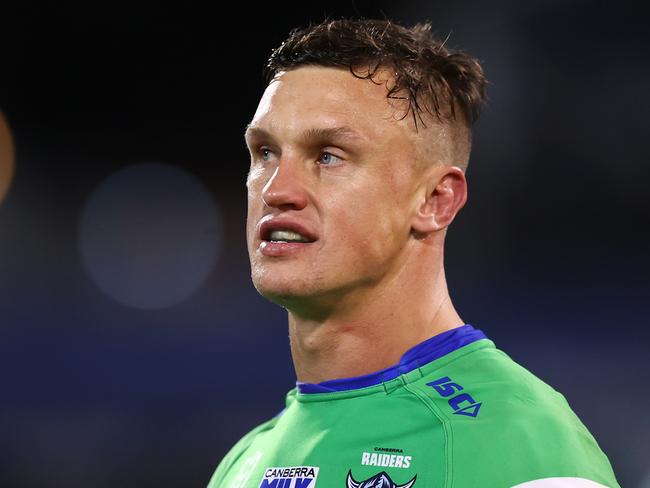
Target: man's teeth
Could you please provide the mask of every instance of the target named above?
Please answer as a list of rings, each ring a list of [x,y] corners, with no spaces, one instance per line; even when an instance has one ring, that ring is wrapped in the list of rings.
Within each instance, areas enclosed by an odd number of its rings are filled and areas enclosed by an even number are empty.
[[[271,232],[270,236],[270,240],[273,241],[299,242],[309,242],[307,239],[298,233],[292,231],[284,230],[276,230]]]

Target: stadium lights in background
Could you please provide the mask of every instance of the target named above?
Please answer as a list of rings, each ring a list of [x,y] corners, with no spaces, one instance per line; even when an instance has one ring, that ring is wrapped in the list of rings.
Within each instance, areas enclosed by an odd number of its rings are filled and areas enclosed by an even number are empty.
[[[102,292],[124,305],[142,309],[163,309],[177,304],[188,298],[200,288],[214,267],[221,245],[223,228],[217,203],[201,181],[182,169],[168,164],[142,163],[129,166],[114,173],[95,188],[86,202],[80,222],[80,248],[86,271]]]
[[[2,202],[8,191],[13,178],[15,162],[15,149],[11,132],[9,125],[1,111],[0,112],[0,203]]]

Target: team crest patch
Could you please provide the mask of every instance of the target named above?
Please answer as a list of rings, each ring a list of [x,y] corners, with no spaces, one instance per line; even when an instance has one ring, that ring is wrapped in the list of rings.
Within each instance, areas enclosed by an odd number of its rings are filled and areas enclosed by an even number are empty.
[[[305,466],[297,466],[295,467],[270,467],[266,469],[260,484],[258,488],[314,488],[318,477],[319,467]]]
[[[353,478],[351,470],[349,470],[347,478],[347,488],[410,488],[416,483],[417,474],[409,481],[405,484],[399,485],[392,481],[386,472],[381,472],[364,481],[357,481]]]

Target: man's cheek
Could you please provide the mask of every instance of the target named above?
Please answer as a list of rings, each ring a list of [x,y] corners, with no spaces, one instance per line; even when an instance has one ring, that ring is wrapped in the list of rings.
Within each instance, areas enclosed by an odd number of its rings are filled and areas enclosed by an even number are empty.
[[[265,172],[263,167],[259,166],[252,166],[249,171],[246,182],[246,186],[249,193],[249,197],[253,195],[258,195],[265,183],[268,178],[265,178]]]

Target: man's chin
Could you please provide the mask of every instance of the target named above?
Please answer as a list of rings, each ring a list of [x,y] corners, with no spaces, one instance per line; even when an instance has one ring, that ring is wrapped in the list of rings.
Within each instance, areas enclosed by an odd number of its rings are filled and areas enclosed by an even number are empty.
[[[309,296],[305,287],[295,283],[270,283],[264,282],[262,283],[254,282],[254,285],[259,294],[270,301],[278,304],[284,306],[294,301],[298,301],[303,300]]]
[[[320,308],[321,295],[318,291],[314,289],[313,283],[299,282],[294,280],[290,281],[270,280],[253,280],[253,284],[260,295],[271,302],[276,304],[291,311],[302,311],[316,308]]]

